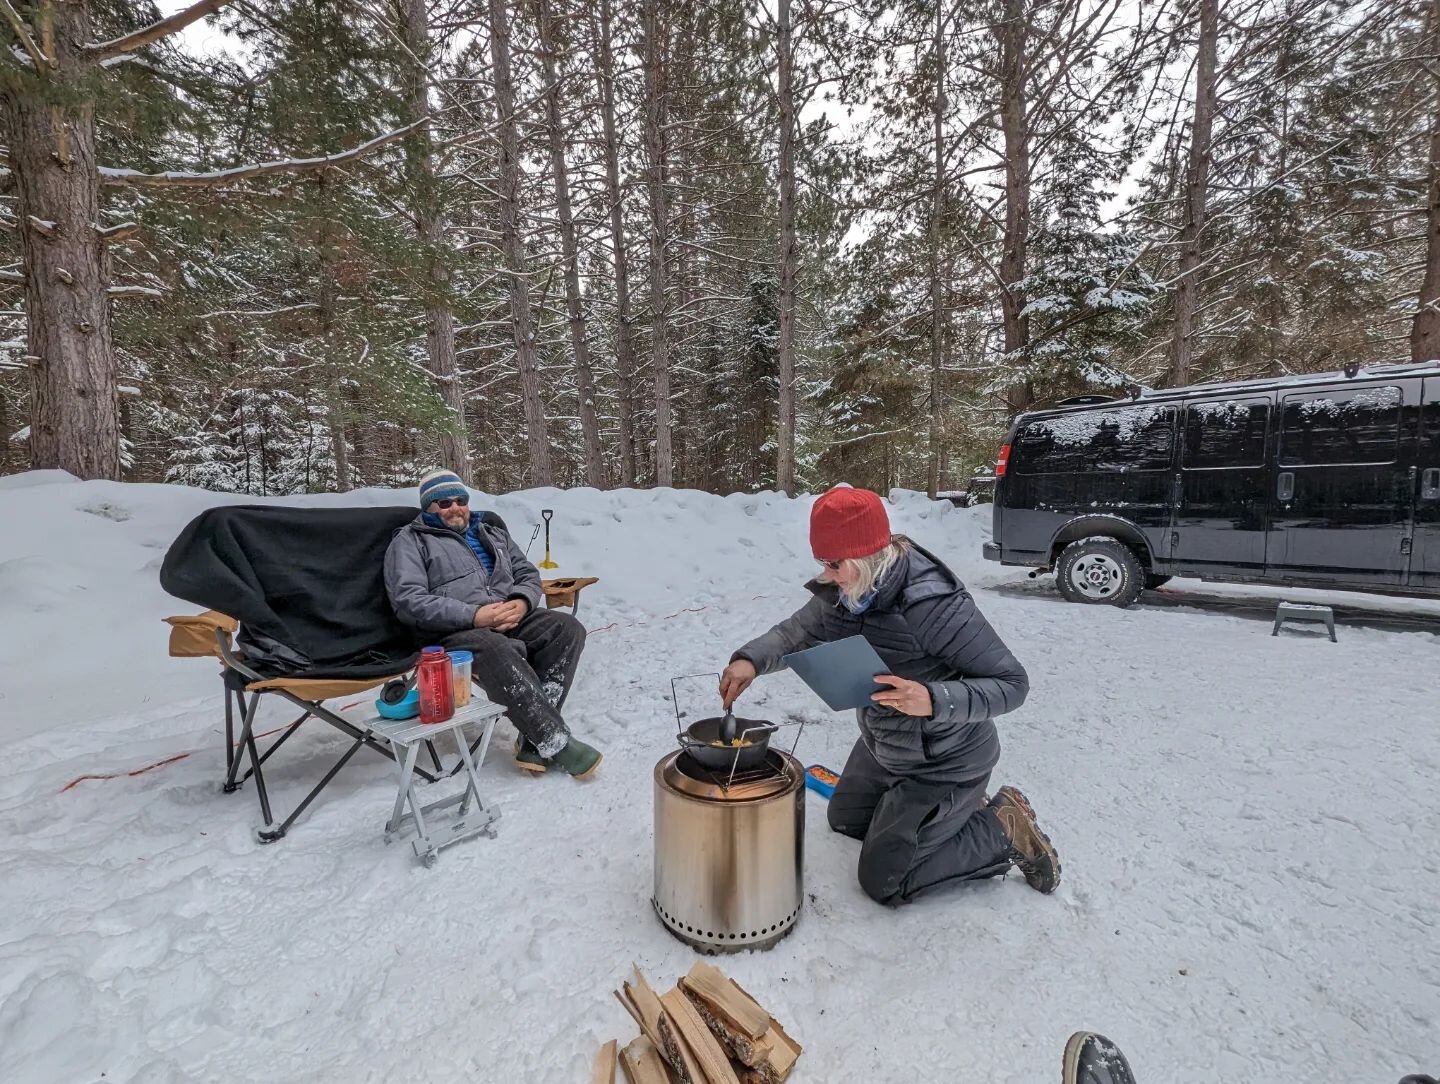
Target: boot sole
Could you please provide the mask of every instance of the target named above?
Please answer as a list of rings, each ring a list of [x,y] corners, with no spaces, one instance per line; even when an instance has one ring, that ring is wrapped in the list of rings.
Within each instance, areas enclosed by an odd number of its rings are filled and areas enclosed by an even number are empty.
[[[1054,883],[1047,889],[1032,885],[1031,887],[1045,894],[1051,894],[1057,889],[1061,881],[1062,869],[1058,853],[1049,838],[1039,825],[1033,809],[1026,796],[1017,788],[1007,785],[1000,788],[996,794],[997,799],[1003,794],[1007,795],[1023,810],[1030,827],[1054,869]]]
[[[1078,1061],[1080,1053],[1090,1033],[1082,1031],[1074,1033],[1070,1036],[1065,1046],[1062,1063],[1062,1084],[1078,1084]]]
[[[516,766],[523,771],[533,774],[543,774],[548,770],[546,765],[538,765],[524,762],[517,759],[515,762]]]

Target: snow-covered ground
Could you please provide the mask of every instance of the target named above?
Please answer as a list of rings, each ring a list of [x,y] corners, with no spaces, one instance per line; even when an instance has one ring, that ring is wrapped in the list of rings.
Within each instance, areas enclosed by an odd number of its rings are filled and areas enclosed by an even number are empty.
[[[718,670],[732,648],[803,601],[808,500],[674,492],[533,491],[487,501],[525,542],[542,506],[556,508],[554,550],[563,574],[598,574],[580,614],[592,632],[569,714],[574,728],[608,753],[596,781],[521,775],[500,743],[481,773],[503,811],[498,838],[451,847],[432,871],[380,838],[393,787],[380,758],[358,758],[284,842],[258,846],[252,789],[222,796],[221,687],[207,661],[168,659],[163,615],[194,609],[164,596],[155,579],[165,548],[190,516],[225,497],[175,487],[82,483],[53,474],[0,479],[0,1031],[0,1081],[582,1081],[599,1042],[635,1030],[609,993],[633,959],[659,982],[672,982],[694,959],[650,914],[651,768],[673,741],[669,677]],[[1033,676],[1029,703],[1000,724],[1006,749],[995,779],[1023,786],[1063,856],[1066,880],[1055,897],[1041,898],[1016,878],[957,888],[894,911],[870,903],[854,882],[858,844],[826,831],[821,798],[807,796],[806,910],[795,932],[772,951],[723,961],[806,1047],[795,1081],[1057,1081],[1059,1049],[1071,1029],[1101,1029],[1128,1049],[1142,1082],[1387,1081],[1440,1064],[1440,809],[1435,800],[1440,751],[1434,688],[1440,605],[1403,603],[1417,631],[1383,631],[1364,619],[1393,605],[1366,599],[1336,645],[1302,632],[1275,638],[1256,612],[1217,605],[1225,590],[1187,585],[1131,612],[1065,605],[1046,584],[980,561],[989,508],[962,510],[897,493],[895,525],[950,560]],[[760,714],[808,718],[798,755],[839,768],[856,731],[849,716],[829,714],[791,675],[759,681],[749,703]],[[345,740],[319,725],[305,728],[273,766],[272,787],[292,800]],[[368,491],[309,503],[411,503],[411,494]],[[697,709],[713,706],[708,681],[689,683]],[[187,752],[189,756],[133,778],[123,772]],[[62,790],[78,775],[120,773]]]

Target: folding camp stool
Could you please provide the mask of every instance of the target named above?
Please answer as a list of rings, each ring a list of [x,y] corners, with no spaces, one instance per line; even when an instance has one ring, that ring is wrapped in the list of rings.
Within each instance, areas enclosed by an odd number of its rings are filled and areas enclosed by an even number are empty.
[[[1324,624],[1331,642],[1337,642],[1333,609],[1328,606],[1280,602],[1277,607],[1276,615],[1271,636],[1277,636],[1283,624],[1289,622]]]
[[[400,755],[396,757],[399,785],[393,811],[384,831],[387,844],[413,828],[417,837],[411,843],[415,854],[427,867],[435,865],[440,848],[480,835],[494,838],[493,824],[500,812],[483,801],[477,772],[486,755],[496,722],[504,713],[504,708],[478,698],[455,712],[449,720],[433,724],[420,723],[418,719],[388,720],[373,712],[359,720],[368,731],[386,740]],[[467,783],[462,792],[424,805],[417,798],[415,782],[421,745],[429,747],[434,739],[444,733],[453,733]],[[474,747],[479,752],[473,757],[462,728],[469,724],[481,726],[481,735]],[[411,812],[403,812],[408,803]]]

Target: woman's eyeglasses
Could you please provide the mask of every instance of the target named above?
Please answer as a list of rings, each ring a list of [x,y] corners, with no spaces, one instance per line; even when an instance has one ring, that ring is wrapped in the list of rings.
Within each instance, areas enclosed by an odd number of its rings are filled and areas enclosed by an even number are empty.
[[[469,500],[468,496],[439,499],[435,501],[438,508],[442,510],[447,510],[454,505],[463,506],[468,506]]]
[[[827,560],[821,560],[820,562],[823,566],[831,571],[838,571],[845,561],[841,560],[835,561]]]

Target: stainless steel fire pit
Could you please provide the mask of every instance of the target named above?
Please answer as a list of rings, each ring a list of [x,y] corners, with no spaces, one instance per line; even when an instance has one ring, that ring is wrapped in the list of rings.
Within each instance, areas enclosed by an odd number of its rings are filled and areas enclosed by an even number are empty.
[[[708,771],[682,750],[664,756],[654,768],[654,908],[661,921],[673,935],[700,951],[710,953],[769,948],[791,931],[800,916],[803,900],[804,768],[793,756],[771,747],[761,767],[732,776]]]

